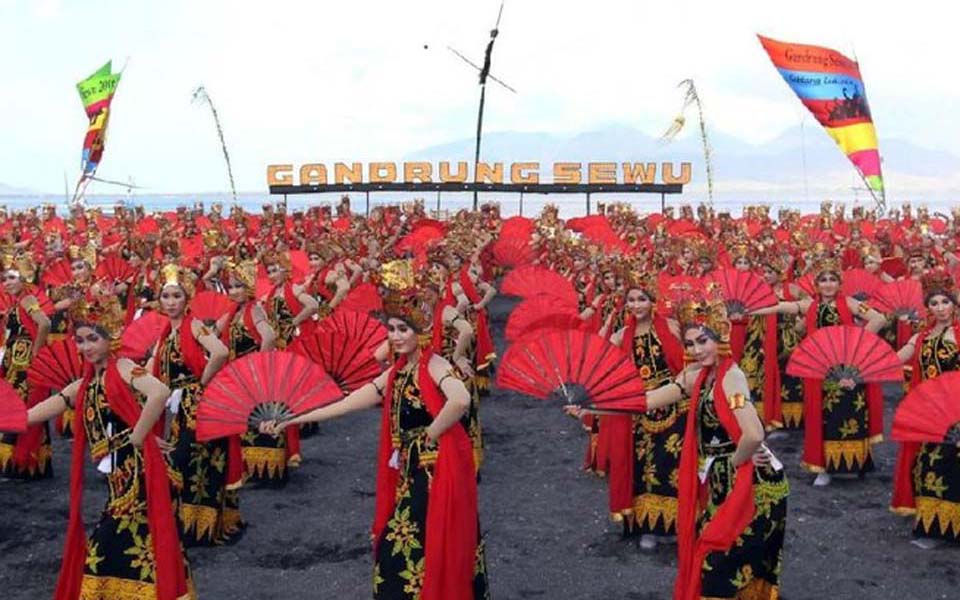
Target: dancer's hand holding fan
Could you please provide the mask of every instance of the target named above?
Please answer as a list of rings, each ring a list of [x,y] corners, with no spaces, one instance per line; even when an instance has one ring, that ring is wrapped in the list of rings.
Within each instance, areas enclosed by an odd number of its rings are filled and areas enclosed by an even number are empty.
[[[234,435],[240,435],[250,430],[257,431],[263,422],[280,423],[338,400],[342,396],[340,386],[320,366],[305,357],[290,352],[275,351],[251,353],[227,364],[208,384],[197,410],[197,440],[204,441]]]
[[[879,311],[912,321],[917,321],[925,317],[926,311],[923,300],[923,288],[920,281],[911,278],[888,283],[882,286],[877,293],[874,302]]]
[[[891,433],[892,439],[899,442],[954,443],[960,442],[960,402],[956,393],[960,386],[960,371],[947,372],[925,381],[911,390],[900,403],[895,413]]]
[[[877,335],[863,328],[849,325],[838,325],[819,329],[802,340],[792,353],[787,365],[787,373],[795,377],[837,381],[851,381],[856,384],[903,381],[902,363],[888,343]]]
[[[499,386],[541,399],[559,397],[567,404],[602,411],[644,412],[646,408],[644,383],[638,374],[631,355],[597,335],[581,331],[549,331],[542,336],[528,336],[510,346],[499,365],[497,381]]]

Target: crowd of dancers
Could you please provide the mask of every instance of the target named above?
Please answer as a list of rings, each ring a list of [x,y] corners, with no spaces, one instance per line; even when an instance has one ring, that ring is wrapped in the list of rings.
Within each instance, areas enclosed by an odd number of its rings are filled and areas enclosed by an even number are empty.
[[[495,204],[440,220],[428,217],[421,203],[377,207],[364,217],[352,214],[346,198],[333,213],[327,206],[288,213],[285,206],[264,205],[262,214],[197,206],[159,215],[117,206],[109,216],[96,209],[58,216],[52,207],[0,216],[3,263],[3,379],[26,409],[26,426],[0,436],[0,474],[26,482],[17,492],[29,502],[29,482],[53,476],[51,435],[72,438],[68,519],[57,599],[196,598],[186,549],[193,546],[238,543],[246,526],[241,508],[244,485],[281,489],[303,459],[301,440],[317,433],[317,423],[380,404],[382,413],[372,534],[374,598],[440,600],[490,597],[477,501],[485,454],[479,407],[493,385],[541,397],[558,397],[585,430],[585,470],[605,476],[611,518],[644,549],[677,545],[676,598],[776,599],[780,592],[789,487],[782,465],[764,439],[803,432],[803,464],[815,486],[828,487],[834,477],[863,477],[874,469],[872,449],[884,436],[882,382],[908,378],[910,390],[960,369],[956,332],[960,218],[904,208],[885,216],[825,205],[815,216],[748,206],[739,218],[704,207],[642,216],[626,205],[602,206],[600,214],[563,221],[549,204],[537,218],[502,218]],[[218,381],[245,358],[306,357],[336,382],[338,394],[315,409],[251,416],[241,433],[219,434],[203,407]],[[960,469],[955,412],[940,439],[902,437],[890,508],[911,518],[921,548],[960,541]],[[84,463],[91,457],[109,492],[106,507],[92,529],[82,522]],[[522,298],[506,322],[506,351],[497,359],[485,309],[498,292]],[[863,364],[843,340],[858,334],[859,348],[881,340]],[[252,362],[247,387],[270,378],[266,362]],[[893,360],[896,374],[870,376],[871,366]],[[930,398],[942,411],[951,398]]]

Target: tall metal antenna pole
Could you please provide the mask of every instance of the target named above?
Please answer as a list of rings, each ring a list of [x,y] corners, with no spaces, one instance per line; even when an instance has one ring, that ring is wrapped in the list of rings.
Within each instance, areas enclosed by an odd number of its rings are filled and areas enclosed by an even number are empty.
[[[475,152],[474,171],[474,179],[476,180],[478,167],[480,159],[480,149],[481,143],[483,114],[485,102],[485,92],[486,82],[489,75],[491,64],[491,59],[494,43],[497,36],[504,5],[502,0],[500,7],[496,23],[494,28],[490,33],[490,39],[486,49],[484,63],[479,76],[479,81],[481,88],[478,116]],[[478,211],[478,191],[474,188],[473,197],[473,210]]]
[[[203,85],[201,85],[194,90],[192,98],[193,102],[205,102],[209,107],[212,113],[221,145],[223,155],[226,163],[231,190],[234,204],[237,204],[237,195],[231,163],[218,113],[212,101]]]

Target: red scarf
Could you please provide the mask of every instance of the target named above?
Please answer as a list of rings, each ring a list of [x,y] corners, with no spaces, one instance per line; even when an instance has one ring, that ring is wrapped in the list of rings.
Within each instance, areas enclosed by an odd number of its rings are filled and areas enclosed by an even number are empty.
[[[778,315],[775,313],[752,318],[758,318],[763,320],[764,381],[763,396],[763,404],[764,420],[766,425],[779,428],[783,426],[782,402],[781,393],[781,378],[779,366],[779,341]]]
[[[158,600],[174,600],[188,594],[184,562],[173,511],[167,467],[154,436],[155,432],[147,435],[142,446],[149,532],[153,542],[153,553],[156,563],[155,581]],[[55,600],[75,600],[79,597],[87,550],[86,538],[82,515],[83,486],[84,478],[85,428],[82,421],[87,390],[94,373],[93,368],[88,366],[77,396],[73,427],[74,435],[71,463],[69,519],[63,560],[55,595]],[[140,417],[141,409],[128,385],[119,374],[115,359],[111,358],[105,369],[104,389],[111,409],[128,427],[133,427]]]
[[[181,355],[185,364],[198,381],[202,378],[207,363],[207,359],[203,348],[193,333],[192,324],[194,319],[187,313],[179,325],[177,334],[179,338]],[[242,452],[239,436],[229,436],[227,439],[228,443],[227,470],[227,486],[231,489],[238,487],[242,481]],[[172,323],[168,319],[159,338],[161,346],[172,333]],[[160,373],[161,361],[158,356],[153,362],[153,375],[159,379],[164,380]]]
[[[605,460],[609,482],[608,494],[610,514],[620,514],[633,505],[634,459],[633,415],[605,415],[600,417],[600,423],[598,439],[598,454]],[[683,352],[678,340],[669,329],[666,319],[655,315],[652,325],[655,334],[671,372],[675,375],[683,369]],[[636,335],[637,321],[633,314],[628,314],[620,346],[623,351],[632,357],[634,352],[633,343]]]
[[[16,440],[14,444],[13,463],[22,469],[28,469],[38,465],[38,452],[43,444],[43,440],[47,425],[42,423],[28,427],[26,431],[16,436]],[[30,285],[16,298],[17,314],[19,322],[35,345],[39,328],[36,322],[24,308],[21,303],[24,297],[32,294],[38,301],[42,301],[39,291]],[[39,388],[31,384],[28,388],[26,400],[26,405],[30,407],[45,399],[50,391],[46,388]]]
[[[258,346],[262,343],[262,338],[256,327],[253,316],[253,312],[256,302],[252,301],[248,301],[242,304],[235,304],[227,315],[226,324],[220,336],[222,342],[229,348],[230,342],[230,330],[235,319],[237,313],[242,307],[243,311],[242,317],[244,326],[251,338],[255,341]]]
[[[753,476],[754,470],[752,460],[748,460],[736,468],[734,486],[711,520],[697,536],[697,513],[703,509],[699,504],[701,488],[698,477],[699,447],[697,432],[697,414],[703,386],[711,369],[704,369],[699,376],[691,402],[682,447],[679,476],[678,552],[679,562],[674,592],[674,600],[696,600],[700,599],[702,564],[710,552],[727,552],[754,517]],[[738,443],[742,433],[724,392],[723,379],[734,363],[729,359],[725,359],[717,366],[713,392],[714,406],[720,422],[734,443]]]
[[[278,290],[282,287],[284,300],[291,314],[295,317],[303,310],[303,305],[294,292],[294,284],[290,281],[279,285],[273,286],[267,296],[270,301],[272,307],[272,302]],[[314,332],[316,324],[311,318],[299,324],[300,335],[308,335]]]
[[[916,460],[921,448],[921,444],[917,442],[905,442],[900,444],[894,474],[893,494],[890,507],[894,512],[911,514],[916,510],[913,470]],[[911,387],[915,387],[925,380],[920,361],[922,346],[931,334],[931,328],[927,327],[920,332],[916,341],[912,362]],[[956,321],[951,325],[955,333],[960,330],[960,323]]]
[[[815,469],[824,469],[826,465],[823,441],[822,395],[823,379],[804,379],[804,425],[805,429],[803,463]],[[868,416],[868,434],[871,438],[882,435],[883,427],[883,409],[882,390],[878,384],[867,384],[865,388]],[[835,301],[841,325],[854,325],[854,320],[845,296],[837,294]],[[806,335],[811,335],[818,329],[817,320],[820,304],[820,300],[814,300],[805,316]]]
[[[441,354],[443,349],[443,338],[446,328],[444,322],[443,315],[444,311],[447,306],[456,307],[457,301],[452,288],[452,281],[447,281],[444,285],[444,295],[434,309],[432,329],[432,336],[431,347],[433,352],[437,354]]]
[[[495,350],[488,323],[487,313],[485,309],[479,309],[476,315],[476,346],[475,363],[478,368],[484,368],[496,357]],[[480,302],[481,297],[476,287],[470,277],[468,268],[464,266],[460,272],[459,283],[469,301],[473,304]]]
[[[475,558],[478,541],[478,503],[472,445],[463,427],[454,424],[439,438],[438,455],[430,488],[427,513],[424,578],[421,600],[472,599]],[[390,428],[393,391],[397,371],[405,366],[406,358],[402,356],[389,375],[384,396],[378,460],[376,509],[372,532],[376,545],[384,528],[394,512],[399,472],[388,465],[392,450]],[[422,399],[435,419],[446,401],[429,372],[428,365],[433,353],[426,352],[421,355],[417,372],[417,380]]]
[[[312,292],[322,297],[329,303],[334,297],[334,292],[330,290],[326,284],[326,280],[331,270],[329,267],[325,267],[319,271],[312,282]]]

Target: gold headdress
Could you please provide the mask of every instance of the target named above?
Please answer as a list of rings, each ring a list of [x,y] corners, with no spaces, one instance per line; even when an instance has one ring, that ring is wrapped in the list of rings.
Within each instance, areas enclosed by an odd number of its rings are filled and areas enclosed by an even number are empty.
[[[35,283],[36,266],[31,255],[20,253],[15,255],[9,254],[3,256],[3,269],[6,271],[14,271],[18,273],[22,281],[26,283]]]
[[[830,256],[826,256],[815,262],[813,270],[814,278],[817,279],[823,274],[828,272],[833,273],[840,277],[842,272],[841,263],[837,258]]]
[[[388,318],[392,317],[404,320],[420,333],[428,331],[432,324],[432,305],[424,296],[424,287],[418,279],[418,272],[411,259],[402,259],[389,262],[382,266],[379,275],[379,281],[383,304],[384,313]]]
[[[68,248],[68,256],[71,262],[79,260],[82,260],[88,264],[91,269],[96,268],[97,262],[97,251],[95,246],[91,244],[88,244],[83,246],[75,245],[70,245]]]
[[[921,278],[924,298],[927,299],[936,294],[942,294],[948,297],[956,303],[956,285],[953,279],[949,273],[942,269],[935,269],[924,274]]]
[[[719,288],[714,284],[709,284],[704,294],[693,294],[683,298],[676,303],[675,313],[684,331],[689,327],[703,327],[711,331],[717,338],[720,344],[722,353],[729,355],[729,346],[731,326],[727,312],[726,304],[720,293]]]
[[[179,286],[184,290],[188,297],[192,297],[195,290],[195,277],[192,273],[176,264],[171,263],[162,267],[158,281],[158,292],[169,286]]]
[[[272,250],[267,252],[263,255],[261,260],[265,267],[276,264],[289,273],[292,267],[291,261],[288,253]]]
[[[241,282],[247,288],[248,294],[252,297],[255,293],[257,274],[258,271],[256,262],[252,260],[246,260],[238,262],[231,261],[227,263],[226,270],[226,276],[234,278]]]
[[[88,325],[102,328],[112,340],[118,341],[124,326],[125,313],[116,296],[109,294],[96,294],[92,298],[86,297],[73,304],[69,310],[69,315],[75,329],[81,325]]]

